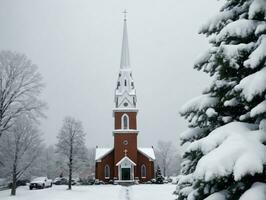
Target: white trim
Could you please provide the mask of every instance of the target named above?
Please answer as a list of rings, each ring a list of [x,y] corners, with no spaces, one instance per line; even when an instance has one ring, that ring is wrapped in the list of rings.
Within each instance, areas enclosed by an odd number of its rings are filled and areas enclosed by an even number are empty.
[[[117,129],[113,131],[113,134],[118,133],[134,133],[138,134],[139,132],[139,130],[131,129]]]
[[[129,158],[130,157],[125,156],[118,162],[117,162],[116,166],[119,166],[124,160],[128,160],[129,162],[135,166],[137,165]]]
[[[134,108],[114,108],[113,110],[113,114],[115,112],[138,112],[138,109]]]
[[[131,159],[126,156],[124,156],[116,165],[118,169],[118,180],[120,181],[122,180],[123,182],[122,177],[122,173],[121,173],[123,168],[122,168],[121,164],[125,161],[126,161],[126,160],[130,162],[130,167],[125,167],[130,169],[130,180],[123,180],[126,181],[134,180],[134,168],[136,165]]]

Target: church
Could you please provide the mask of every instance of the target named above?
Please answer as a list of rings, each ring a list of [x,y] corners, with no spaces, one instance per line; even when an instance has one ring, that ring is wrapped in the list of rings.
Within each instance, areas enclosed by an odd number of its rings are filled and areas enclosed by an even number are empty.
[[[147,182],[154,178],[154,166],[155,156],[153,148],[144,148],[138,147],[138,143],[137,139],[139,132],[137,128],[137,115],[138,113],[136,91],[133,79],[131,66],[130,65],[128,41],[127,28],[127,20],[125,16],[124,21],[123,34],[122,49],[120,67],[117,84],[115,90],[115,108],[113,109],[114,125],[113,136],[114,140],[114,144],[113,148],[104,148],[96,147],[95,162],[96,162],[95,169],[95,178],[106,183],[114,180],[119,183],[128,182],[133,182],[137,181],[142,182]]]

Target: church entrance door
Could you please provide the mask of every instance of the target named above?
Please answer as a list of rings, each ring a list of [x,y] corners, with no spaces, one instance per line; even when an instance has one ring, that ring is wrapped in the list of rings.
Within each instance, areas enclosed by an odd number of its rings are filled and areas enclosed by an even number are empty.
[[[122,180],[130,180],[130,170],[131,172],[130,168],[123,168],[121,169],[122,171]]]

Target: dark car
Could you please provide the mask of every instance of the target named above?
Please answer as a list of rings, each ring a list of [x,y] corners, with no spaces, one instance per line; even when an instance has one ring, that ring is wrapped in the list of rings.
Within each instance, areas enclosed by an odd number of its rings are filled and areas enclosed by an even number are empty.
[[[21,186],[26,186],[28,182],[29,184],[30,181],[26,179],[21,179],[22,180],[18,180],[16,183],[16,187]],[[13,183],[9,183],[8,186],[10,188],[12,188]]]
[[[54,179],[53,184],[58,185],[67,185],[68,184],[68,180],[66,178],[62,177],[58,177]]]

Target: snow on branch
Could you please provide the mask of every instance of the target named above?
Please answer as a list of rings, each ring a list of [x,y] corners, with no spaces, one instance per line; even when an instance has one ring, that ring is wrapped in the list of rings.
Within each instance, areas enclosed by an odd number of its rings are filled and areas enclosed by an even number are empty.
[[[244,62],[244,66],[250,68],[255,68],[259,66],[262,62],[265,62],[266,58],[266,36],[265,34],[261,36],[258,41],[258,45],[256,49],[250,54],[249,59]]]
[[[259,71],[246,77],[240,81],[240,82],[235,88],[236,91],[241,91],[241,95],[248,101],[252,101],[255,96],[258,95],[262,95],[266,90],[266,66]]]
[[[266,16],[266,1],[264,0],[253,0],[251,4],[250,5],[248,15],[249,13],[249,19],[253,19],[257,14],[264,14],[262,15]]]
[[[185,131],[180,134],[180,140],[183,142],[181,143],[185,143],[185,142],[193,140],[197,138],[203,134],[206,130],[203,128],[195,127],[197,128],[189,128]]]
[[[259,104],[251,110],[250,115],[252,117],[254,117],[261,114],[266,113],[266,100],[265,100]]]
[[[239,20],[232,22],[226,25],[220,32],[217,36],[216,38],[216,42],[221,42],[227,39],[228,38],[246,38],[252,35],[254,35],[256,29],[258,25],[262,24],[266,24],[265,22],[262,22],[253,20],[243,19],[239,19]]]
[[[233,122],[213,130],[208,136],[190,144],[187,151],[195,151],[200,150],[204,155],[198,162],[194,175],[195,179],[201,179],[207,181],[213,180],[217,177],[223,177],[232,174],[236,181],[249,174],[253,175],[256,173],[263,173],[263,167],[266,163],[266,148],[263,143],[266,141],[265,130],[255,130],[259,128],[252,124],[237,122]]]
[[[223,190],[224,191],[216,192],[212,194],[203,200],[226,200],[226,198],[227,192]]]
[[[204,95],[199,96],[192,99],[182,106],[179,112],[180,112],[181,115],[185,115],[190,112],[196,112],[202,110],[204,110],[210,107],[214,107],[218,102],[218,98],[214,97],[212,97],[208,94],[204,94]]]
[[[232,21],[230,20],[234,18],[241,12],[242,12],[240,7],[236,7],[231,10],[226,10],[222,12],[219,13],[219,14],[212,17],[210,19],[206,24],[202,25],[199,31],[199,33],[213,33],[220,30],[223,27],[230,22]]]
[[[242,195],[241,196],[239,200],[265,200],[266,198],[266,185],[265,183],[257,182],[253,184],[250,189],[249,189]]]

